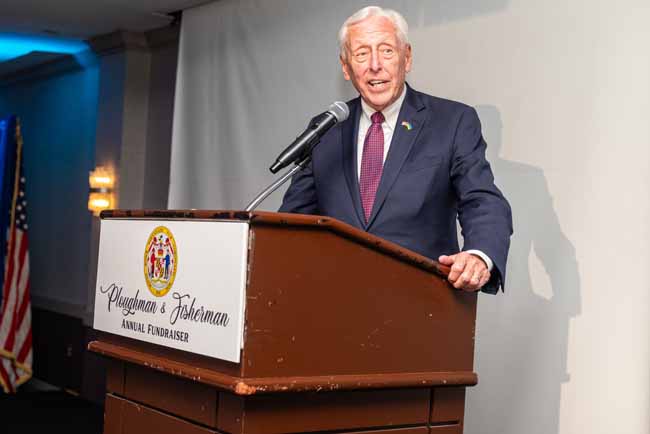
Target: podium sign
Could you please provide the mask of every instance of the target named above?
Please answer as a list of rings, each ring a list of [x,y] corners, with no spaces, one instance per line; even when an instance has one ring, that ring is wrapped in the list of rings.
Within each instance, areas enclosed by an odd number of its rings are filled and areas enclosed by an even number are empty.
[[[249,227],[248,222],[226,221],[199,221],[123,219],[102,219],[94,315],[94,329],[185,351],[239,363],[242,348]]]

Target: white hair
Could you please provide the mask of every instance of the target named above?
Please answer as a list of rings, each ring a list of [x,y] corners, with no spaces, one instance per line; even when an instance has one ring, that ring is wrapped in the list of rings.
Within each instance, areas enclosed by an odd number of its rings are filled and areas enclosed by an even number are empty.
[[[376,6],[369,6],[359,10],[345,20],[338,33],[338,39],[341,55],[345,57],[346,55],[345,44],[347,43],[348,29],[351,26],[368,18],[376,16],[384,17],[390,20],[395,27],[397,36],[401,43],[405,45],[409,44],[408,35],[408,24],[403,16],[397,11],[390,9],[386,9]]]

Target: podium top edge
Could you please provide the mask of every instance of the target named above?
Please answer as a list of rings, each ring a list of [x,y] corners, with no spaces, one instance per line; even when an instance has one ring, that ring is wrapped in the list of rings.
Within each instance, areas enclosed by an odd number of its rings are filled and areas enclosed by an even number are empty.
[[[133,210],[116,209],[114,210],[105,210],[100,213],[100,219],[111,219],[115,218],[124,219],[171,219],[190,220],[194,219],[199,220],[231,220],[250,221],[258,214],[278,214],[269,212],[250,212],[238,210],[200,210],[196,209],[176,210],[149,210],[145,209]]]
[[[227,210],[191,210],[103,210],[100,215],[101,219],[136,219],[150,220],[154,219],[179,220],[223,221],[225,220],[247,222],[252,225],[262,225],[316,227],[327,230],[388,254],[396,258],[443,277],[448,276],[449,268],[436,261],[389,241],[359,229],[333,218],[324,216],[257,211]]]

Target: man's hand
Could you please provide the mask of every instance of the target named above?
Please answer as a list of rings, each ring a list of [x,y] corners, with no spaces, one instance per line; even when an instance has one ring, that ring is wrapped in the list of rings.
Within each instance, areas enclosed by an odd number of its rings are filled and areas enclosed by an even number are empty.
[[[444,265],[450,266],[451,270],[448,276],[448,280],[455,288],[467,291],[477,291],[489,281],[491,275],[484,261],[477,256],[466,252],[461,252],[454,255],[443,255],[439,257],[439,262]]]

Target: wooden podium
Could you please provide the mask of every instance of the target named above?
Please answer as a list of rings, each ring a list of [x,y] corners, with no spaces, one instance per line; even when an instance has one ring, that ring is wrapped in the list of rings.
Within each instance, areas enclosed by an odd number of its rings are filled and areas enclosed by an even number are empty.
[[[105,434],[229,433],[233,434],[322,433],[462,434],[466,387],[478,383],[473,369],[476,305],[476,294],[454,290],[443,278],[448,270],[434,261],[330,218],[263,212],[203,211],[111,211],[102,213],[102,219],[223,220],[247,221],[250,227],[244,337],[241,362],[237,364],[106,333],[89,344],[89,349],[108,358],[107,394],[105,408]]]

